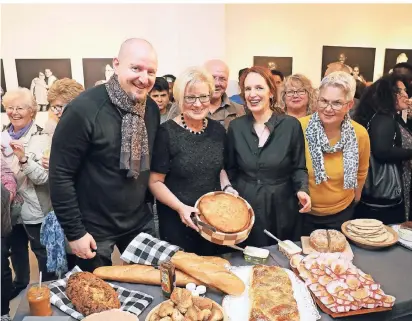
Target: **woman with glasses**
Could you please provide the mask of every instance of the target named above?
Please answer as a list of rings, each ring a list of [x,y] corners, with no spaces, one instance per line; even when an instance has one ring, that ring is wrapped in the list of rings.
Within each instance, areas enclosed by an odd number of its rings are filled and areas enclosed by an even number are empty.
[[[398,205],[383,199],[379,200],[367,199],[364,195],[356,209],[355,216],[360,217],[376,218],[382,221],[386,224],[400,223],[411,219],[410,213],[412,161],[412,133],[408,128],[401,116],[402,111],[408,109],[408,97],[405,86],[407,83],[402,76],[395,73],[382,77],[369,87],[365,92],[355,112],[354,119],[368,129],[371,145],[371,152],[376,161],[382,164],[396,164],[399,172],[402,178],[402,192],[403,200]]]
[[[284,105],[284,109],[287,114],[294,117],[298,119],[306,116],[312,114],[316,105],[316,92],[312,85],[311,81],[305,76],[300,74],[295,74],[288,77],[285,84],[282,94],[282,101]]]
[[[265,228],[281,239],[299,240],[301,235],[301,214],[311,210],[311,200],[309,196],[308,181],[304,150],[304,138],[299,121],[294,118],[284,114],[283,110],[276,106],[276,86],[270,71],[263,67],[255,66],[243,72],[240,80],[241,96],[248,108],[248,114],[234,120],[229,124],[226,153],[226,170],[235,188],[243,198],[249,202],[255,213],[255,223],[245,245],[262,247],[275,243],[262,232]]]
[[[176,117],[165,122],[159,128],[154,146],[149,183],[149,187],[157,201],[160,238],[178,246],[188,252],[192,252],[203,255],[211,255],[216,254],[218,250],[217,246],[203,239],[197,232],[197,227],[193,222],[191,216],[193,212],[199,213],[197,209],[193,207],[199,197],[209,192],[221,190],[236,193],[230,185],[224,168],[224,152],[225,128],[218,122],[208,118],[210,103],[210,98],[214,90],[214,79],[204,68],[192,67],[183,72],[176,80],[173,90],[175,101],[180,110],[181,114]]]
[[[24,200],[17,222],[13,227],[10,237],[11,259],[15,273],[15,277],[11,291],[11,299],[18,295],[28,284],[30,280],[30,269],[28,247],[28,242],[37,259],[39,267],[45,281],[53,279],[54,273],[47,273],[47,258],[46,249],[40,244],[40,229],[45,216],[51,209],[51,204],[48,185],[49,173],[41,164],[42,155],[49,145],[49,137],[34,123],[38,108],[36,101],[29,89],[25,88],[19,88],[14,90],[10,90],[3,96],[3,101],[10,123],[6,128],[2,137],[9,136],[11,140],[8,144],[2,141],[2,153],[9,168],[13,171],[17,184],[17,196]]]
[[[50,88],[47,96],[48,102],[50,106],[49,111],[49,117],[46,123],[44,132],[48,134],[51,138],[53,136],[55,129],[66,106],[68,104],[84,91],[84,87],[76,81],[72,79],[66,78],[62,78],[64,79],[56,80]],[[45,168],[48,169],[49,163],[49,157],[50,147],[46,152],[42,160],[42,163]],[[49,144],[51,145],[51,140]]]
[[[353,218],[355,203],[360,200],[362,190],[367,174],[369,165],[370,147],[368,134],[365,128],[350,119],[348,112],[352,108],[356,85],[355,79],[346,72],[336,71],[323,78],[319,90],[317,110],[314,114],[300,119],[306,142],[306,163],[309,174],[309,185],[312,202],[312,210],[304,216],[304,225],[303,229],[304,235],[309,235],[314,229],[333,229],[340,230],[342,223]]]

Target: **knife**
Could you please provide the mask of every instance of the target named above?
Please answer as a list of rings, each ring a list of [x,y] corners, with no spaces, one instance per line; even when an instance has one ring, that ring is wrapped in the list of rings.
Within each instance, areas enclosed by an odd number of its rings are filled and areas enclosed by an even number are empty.
[[[192,218],[194,222],[194,223],[207,229],[212,231],[213,232],[217,232],[216,228],[215,228],[212,226],[206,223],[205,223],[199,219],[198,218],[195,214],[196,213],[192,213]]]

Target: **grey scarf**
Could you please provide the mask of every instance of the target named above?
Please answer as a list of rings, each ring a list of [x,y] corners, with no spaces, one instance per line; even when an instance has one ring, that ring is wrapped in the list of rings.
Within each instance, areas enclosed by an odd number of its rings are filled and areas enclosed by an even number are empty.
[[[132,177],[136,180],[139,176],[141,172],[150,170],[150,161],[147,130],[144,119],[146,106],[146,100],[142,103],[134,103],[124,90],[120,86],[117,75],[113,75],[105,85],[111,101],[116,107],[125,113],[123,116],[122,121],[121,136],[120,169],[124,169],[128,170],[127,177]]]
[[[341,139],[332,147],[329,142],[317,112],[315,112],[311,118],[305,133],[312,162],[315,178],[315,183],[318,184],[328,180],[325,168],[323,153],[334,153],[339,151],[343,151],[344,189],[352,189],[358,187],[357,178],[359,163],[358,143],[355,131],[351,123],[350,116],[347,114],[344,119],[341,129]]]

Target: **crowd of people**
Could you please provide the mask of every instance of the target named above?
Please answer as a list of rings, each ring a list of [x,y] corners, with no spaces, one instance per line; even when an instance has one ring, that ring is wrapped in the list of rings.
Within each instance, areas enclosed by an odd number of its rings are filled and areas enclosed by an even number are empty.
[[[197,233],[198,229],[192,218],[199,210],[193,206],[199,197],[211,191],[223,191],[241,196],[250,203],[255,213],[255,223],[247,240],[239,245],[268,246],[274,242],[262,232],[267,229],[279,238],[296,241],[318,228],[340,229],[342,223],[355,217],[378,218],[386,224],[399,223],[411,219],[412,124],[401,117],[401,112],[412,108],[412,66],[406,63],[395,65],[391,74],[385,75],[355,97],[358,90],[356,76],[344,71],[331,72],[321,80],[320,88],[315,88],[305,75],[296,74],[286,77],[279,71],[257,66],[242,69],[239,73],[240,94],[229,98],[226,93],[230,69],[222,60],[208,60],[202,66],[190,67],[176,78],[172,75],[156,77],[158,63],[156,51],[147,40],[133,38],[125,41],[113,61],[114,75],[106,82],[85,91],[82,85],[68,78],[55,81],[48,91],[49,119],[44,129],[34,123],[38,107],[32,92],[24,88],[9,89],[2,101],[10,121],[1,138],[9,137],[9,146],[2,144],[2,232],[2,320],[8,320],[9,302],[27,286],[30,279],[28,242],[35,255],[44,281],[56,278],[56,273],[50,269],[50,246],[42,235],[51,228],[44,222],[57,218],[51,229],[62,231],[68,270],[76,265],[85,271],[91,271],[100,266],[112,264],[111,258],[115,244],[121,253],[140,232],[149,233],[191,252],[203,255],[222,254],[230,249],[207,242]],[[383,194],[379,199],[365,193],[372,160],[393,166],[401,178],[397,200]],[[15,274],[12,281],[9,255]]]

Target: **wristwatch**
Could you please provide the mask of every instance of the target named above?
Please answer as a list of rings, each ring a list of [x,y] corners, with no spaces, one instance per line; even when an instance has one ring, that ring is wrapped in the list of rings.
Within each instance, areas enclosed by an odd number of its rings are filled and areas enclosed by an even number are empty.
[[[25,156],[20,160],[19,159],[19,163],[22,164],[27,164],[28,160],[28,158],[29,157]]]

